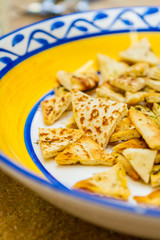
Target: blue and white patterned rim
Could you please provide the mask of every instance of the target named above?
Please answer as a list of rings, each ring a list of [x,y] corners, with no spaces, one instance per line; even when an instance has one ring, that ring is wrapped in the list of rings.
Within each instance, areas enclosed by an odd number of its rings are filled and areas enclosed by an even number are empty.
[[[31,56],[49,48],[68,42],[85,38],[107,34],[122,33],[133,31],[138,31],[142,32],[147,31],[154,31],[152,32],[160,31],[160,7],[134,7],[130,8],[120,8],[99,10],[95,10],[85,13],[69,14],[69,15],[42,21],[17,30],[0,38],[0,78],[2,78],[9,70],[22,61]],[[38,165],[42,172],[50,179],[52,183],[45,180],[20,167],[2,153],[0,153],[0,161],[22,175],[31,179],[50,188],[81,199],[89,201],[119,210],[121,210],[145,216],[160,217],[160,209],[154,209],[146,207],[134,206],[117,200],[94,196],[80,192],[68,189],[51,176],[46,175],[49,173],[43,171],[43,166]],[[37,103],[31,111],[27,119],[25,127],[25,135],[30,128],[30,124],[39,103]],[[26,145],[28,149],[32,147],[31,143],[27,141]],[[22,50],[22,44],[25,44],[26,48]],[[76,34],[72,32],[72,29],[77,30]],[[65,32],[62,37],[59,31]],[[61,31],[63,27],[66,31]],[[35,43],[39,43],[38,47]]]
[[[44,20],[38,23],[32,24],[28,26],[15,31],[0,38],[0,79],[12,68],[16,65],[24,60],[29,57],[52,47],[68,42],[90,37],[108,34],[123,33],[133,31],[160,31],[160,7],[131,7],[129,8],[117,8],[98,10],[89,11],[84,13],[70,14],[65,16]]]

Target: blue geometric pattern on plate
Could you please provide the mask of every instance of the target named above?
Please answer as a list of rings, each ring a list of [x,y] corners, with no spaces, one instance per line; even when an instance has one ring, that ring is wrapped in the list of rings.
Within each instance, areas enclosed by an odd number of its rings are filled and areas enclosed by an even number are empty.
[[[25,59],[37,53],[52,47],[68,42],[78,39],[100,35],[106,34],[110,34],[134,31],[160,31],[160,7],[134,7],[130,8],[121,8],[107,9],[96,11],[98,12],[92,11],[86,12],[84,19],[84,13],[71,14],[66,16],[54,18],[48,20],[33,24],[30,27],[17,30],[10,35],[10,34],[0,38],[0,78],[14,66]],[[5,46],[4,42],[5,40],[7,48],[3,47]]]

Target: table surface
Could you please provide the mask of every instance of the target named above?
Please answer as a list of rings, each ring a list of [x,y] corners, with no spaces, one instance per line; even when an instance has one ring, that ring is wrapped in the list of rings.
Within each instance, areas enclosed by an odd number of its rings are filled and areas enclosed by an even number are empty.
[[[118,233],[105,229],[96,226],[74,217],[53,206],[25,187],[20,183],[11,178],[1,171],[0,172],[0,240],[51,240],[51,239],[58,240],[109,240],[136,240],[140,239]],[[9,15],[9,21],[8,32],[23,26],[43,19],[41,16],[29,16],[24,13],[25,7],[34,0],[10,0]],[[91,5],[91,9],[120,6],[125,6],[127,1],[127,6],[136,5],[156,5],[160,4],[160,0],[127,0],[129,1],[121,0],[100,0],[98,1],[92,1]]]

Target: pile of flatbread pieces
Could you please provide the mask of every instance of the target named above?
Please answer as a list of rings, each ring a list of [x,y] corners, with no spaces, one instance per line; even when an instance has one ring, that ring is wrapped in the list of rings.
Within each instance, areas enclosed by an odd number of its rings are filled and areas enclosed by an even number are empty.
[[[160,187],[160,75],[159,60],[153,51],[147,38],[143,38],[138,42],[124,51],[119,53],[120,61],[115,60],[108,56],[101,54],[97,54],[100,73],[98,74],[94,67],[94,62],[91,60],[74,72],[70,73],[63,71],[57,72],[57,84],[54,90],[56,95],[51,99],[43,101],[41,103],[43,118],[46,125],[51,125],[62,117],[63,113],[68,110],[73,111],[73,116],[68,121],[65,128],[39,128],[39,141],[44,159],[55,158],[56,164],[63,165],[71,165],[75,164],[92,165],[100,165],[111,166],[106,171],[98,173],[89,178],[76,183],[73,188],[107,197],[116,198],[123,200],[128,200],[131,194],[127,184],[127,175],[135,181],[140,181],[155,188]],[[133,196],[138,203],[147,204],[160,207],[160,189],[156,189],[147,196]],[[112,147],[112,152],[107,151],[108,145]]]

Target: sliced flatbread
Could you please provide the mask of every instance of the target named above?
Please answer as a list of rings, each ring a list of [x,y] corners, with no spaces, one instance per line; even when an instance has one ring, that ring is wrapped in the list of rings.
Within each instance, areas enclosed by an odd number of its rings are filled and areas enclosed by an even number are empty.
[[[117,164],[107,171],[98,173],[88,179],[77,182],[73,187],[75,189],[79,189],[85,191],[87,191],[91,193],[108,197],[121,199],[124,200],[128,200],[129,196],[130,196],[130,192],[127,185],[127,180],[125,171],[123,167],[119,162],[118,164]]]
[[[74,90],[73,92],[72,90],[72,101],[74,117],[76,122],[79,129],[84,131],[85,134],[90,137],[102,147],[106,147],[107,144],[109,140],[110,135],[115,131],[116,126],[119,122],[127,113],[127,105],[124,103],[120,103],[108,100],[97,98],[93,98],[79,91]]]
[[[103,83],[98,86],[98,88],[105,89],[107,88],[108,89],[112,90],[114,92],[123,94],[125,92],[119,88],[116,87],[112,85],[111,85],[110,81],[112,81],[110,79],[103,82]]]
[[[148,77],[149,75],[149,78],[159,81],[160,81],[160,67],[152,67],[150,70]]]
[[[134,129],[135,127],[134,126],[128,117],[127,115],[126,117],[125,117],[122,119],[121,120],[117,125],[115,131],[115,132],[122,131],[128,129]]]
[[[148,63],[142,62],[138,63],[137,63],[127,68],[127,71],[126,69],[125,75],[126,75],[134,77],[142,77],[147,76],[147,75],[149,72],[149,67]]]
[[[122,141],[136,138],[140,138],[141,136],[138,131],[134,128],[135,129],[127,129],[120,131],[114,132],[111,136],[109,140],[109,142],[111,142]]]
[[[149,205],[157,207],[160,207],[160,189],[158,189],[154,191],[149,194],[150,195],[144,196],[134,196],[134,200],[136,200],[136,202],[140,204]]]
[[[45,124],[50,125],[52,124],[61,117],[61,116],[68,108],[71,103],[71,93],[67,93],[62,96],[57,96],[51,99],[47,100],[41,102],[42,111],[43,115],[43,117]]]
[[[101,53],[97,54],[98,59],[99,67],[103,80],[106,80],[111,77],[116,77],[124,73],[128,67],[129,66],[125,63],[116,61],[116,60],[106,55],[100,54]]]
[[[60,71],[57,72],[57,75],[56,75],[59,82],[64,88],[70,91],[71,91],[72,87],[71,80],[72,74],[65,71],[60,70]]]
[[[157,150],[143,149],[132,148],[128,148],[123,151],[123,155],[128,159],[134,169],[139,175],[144,182],[147,183],[149,182],[150,174],[152,170],[156,156],[157,152]]]
[[[83,136],[77,141],[70,145],[62,152],[57,155],[55,159],[57,164],[62,165],[68,165],[75,164],[79,163],[83,165],[101,165],[112,166],[115,162],[115,158],[111,154],[107,153],[105,149],[101,147],[91,139],[89,137]]]
[[[114,156],[117,163],[121,163],[123,166],[126,172],[132,179],[136,181],[137,180],[139,179],[139,175],[138,174],[134,169],[128,160],[121,154],[116,152],[112,152],[113,157]]]
[[[133,92],[133,93],[138,91],[140,90],[145,86],[145,82],[146,82],[145,78],[138,77],[136,78],[129,76],[126,75],[122,75],[116,78],[113,78],[110,82],[112,85],[117,87],[123,90]]]
[[[158,165],[154,165],[151,173],[151,186],[154,187],[159,187],[160,185],[160,164]]]
[[[160,116],[160,104],[156,103],[154,103],[152,109],[152,110],[156,116]]]
[[[69,73],[61,70],[62,71],[58,71],[57,76],[58,80],[63,87],[64,85],[64,88],[70,91],[73,89],[76,89],[81,91],[85,91],[90,90],[96,87],[99,81],[99,77],[96,71],[89,71],[85,72],[79,71],[73,73]]]
[[[60,85],[57,84],[54,88],[55,95],[59,97],[63,97],[66,93],[69,93],[69,91],[59,84]],[[67,111],[71,111],[72,109],[72,103],[70,103],[69,108],[68,106]]]
[[[146,101],[150,103],[160,103],[160,93],[154,93],[150,94],[150,95],[146,97]]]
[[[154,53],[149,42],[147,38],[143,38],[138,42],[130,47],[126,50],[119,53],[120,58],[125,61],[133,63],[140,62],[145,62],[151,65],[157,65],[159,62],[159,60]]]
[[[147,106],[137,105],[136,104],[135,109],[141,112],[147,116],[148,118],[152,120],[156,123],[157,123],[157,118],[153,111],[149,108]]]
[[[146,85],[150,87],[151,88],[155,89],[156,91],[160,92],[160,81],[153,80],[149,79],[146,80]]]
[[[154,121],[155,115],[151,109],[150,111],[150,108],[146,106],[138,105],[137,106],[136,104],[135,109],[141,112],[147,116],[151,119],[153,119]]]
[[[151,88],[147,86],[146,85],[143,89],[143,91],[144,91],[151,94],[154,93],[156,93],[156,90]]]
[[[76,89],[82,91],[87,91],[92,89],[96,87],[99,81],[99,77],[97,73],[95,72],[86,72],[84,73],[76,73],[72,74],[71,80],[72,88],[72,89]]]
[[[140,105],[136,105],[135,108],[137,110],[143,113],[144,114],[150,119],[155,122],[158,126],[159,128],[160,124],[160,116],[158,115],[157,117],[155,114],[151,109],[145,106]]]
[[[160,151],[158,149],[155,161],[155,164],[160,164]]]
[[[66,128],[77,129],[78,129],[78,127],[75,121],[74,117],[70,117],[72,118],[69,118],[65,125]]]
[[[152,110],[156,117],[156,122],[160,129],[160,104],[154,102],[153,105]]]
[[[55,95],[59,97],[60,97],[69,92],[69,91],[62,86],[57,84],[54,88]]]
[[[141,112],[132,107],[129,111],[129,117],[137,130],[142,136],[143,138],[151,149],[160,149],[160,129],[156,123],[144,114]]]
[[[138,139],[132,139],[130,140],[129,140],[125,142],[120,143],[113,147],[113,151],[120,153],[122,153],[125,149],[130,148],[147,148],[147,147],[146,143],[142,140]]]
[[[39,140],[42,152],[43,157],[46,158],[50,158],[56,156],[59,152],[64,150],[68,145],[78,140],[83,134],[83,132],[79,130],[71,129],[59,128],[49,129],[43,128],[39,128]]]
[[[114,142],[119,141],[132,139],[136,138],[140,138],[141,135],[139,133],[135,128],[134,125],[133,125],[128,117],[124,117],[117,126],[114,132],[111,136],[109,142]]]
[[[115,101],[121,102],[125,102],[125,99],[121,93],[119,93],[115,92],[108,88],[102,87],[104,88],[98,88],[96,89],[97,97],[104,98]]]
[[[143,91],[138,92],[134,93],[128,92],[130,91],[127,91],[125,97],[125,102],[128,104],[132,104],[134,105],[139,103],[140,102],[144,101],[145,99],[149,94],[147,92]]]

